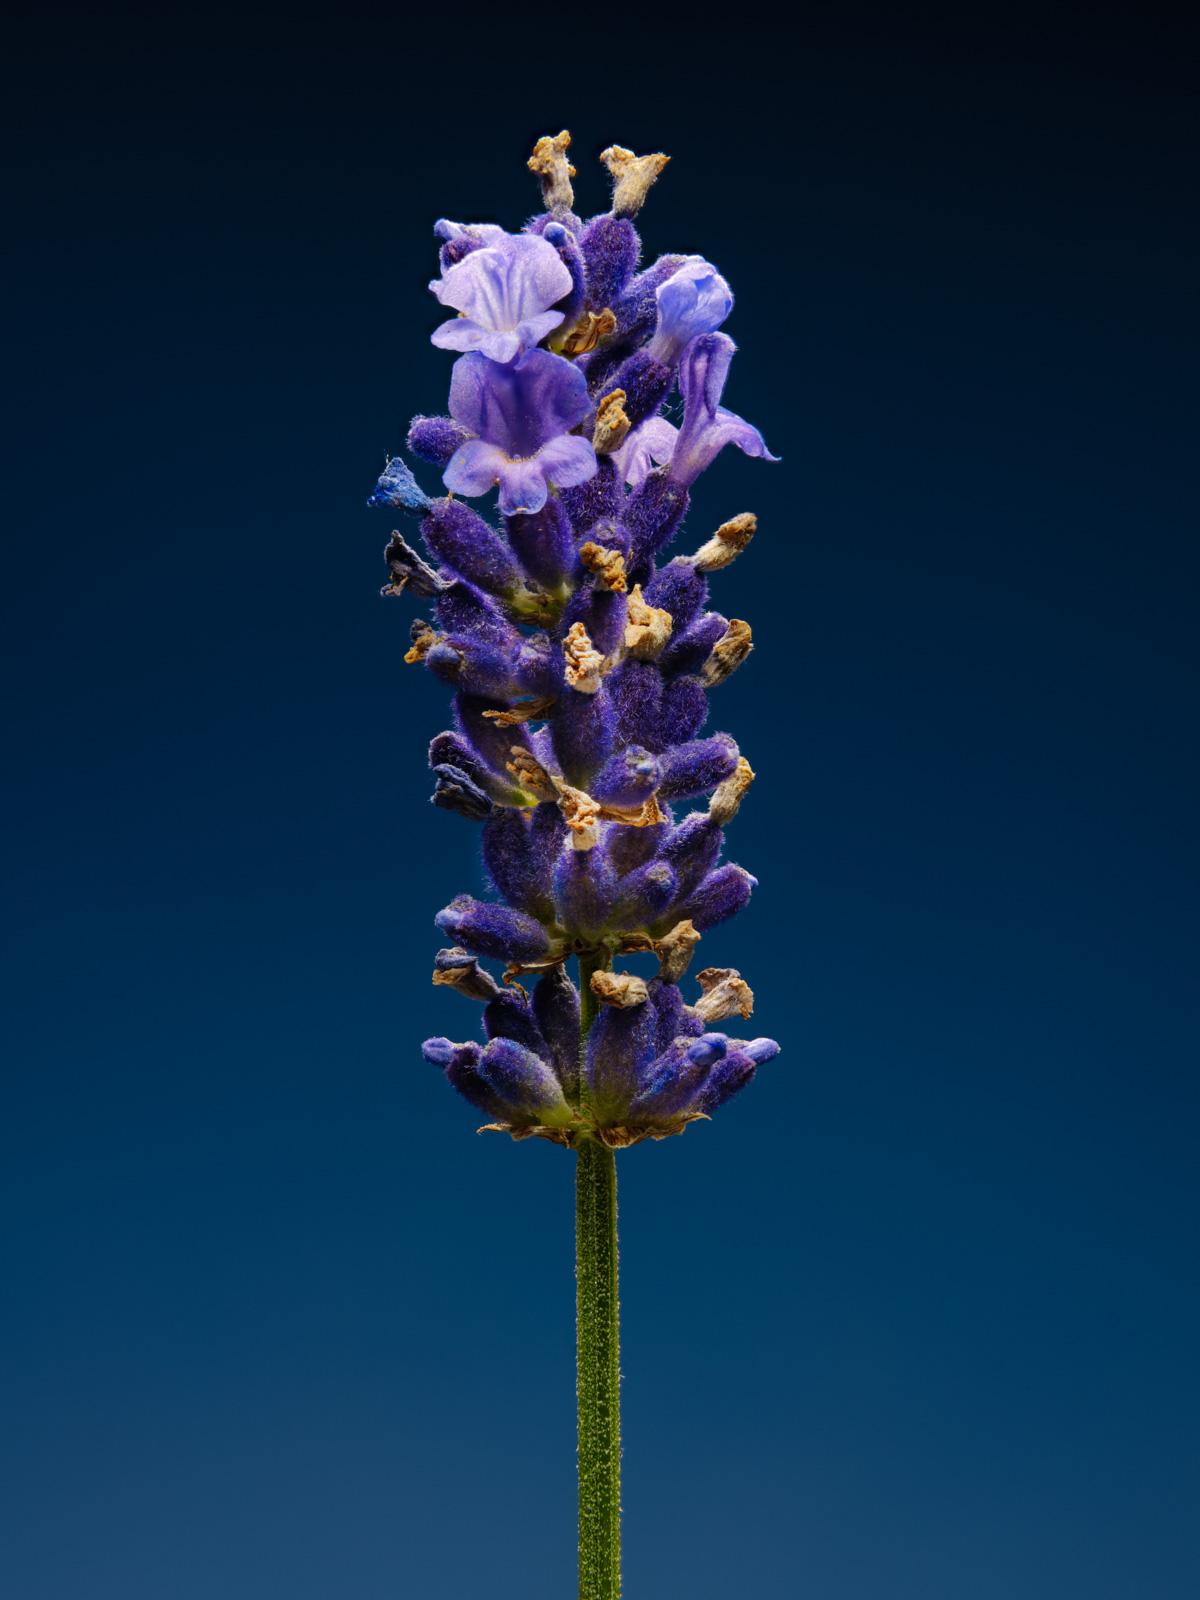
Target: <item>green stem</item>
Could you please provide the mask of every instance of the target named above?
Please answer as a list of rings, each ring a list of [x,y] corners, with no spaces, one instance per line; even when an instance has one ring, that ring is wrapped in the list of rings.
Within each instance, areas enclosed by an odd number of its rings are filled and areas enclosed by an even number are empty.
[[[584,1138],[577,1147],[576,1187],[579,1528],[579,1600],[620,1600],[620,1457],[618,1271],[616,1219],[616,1172],[614,1152],[593,1138]]]
[[[618,1266],[616,1216],[616,1172],[614,1152],[593,1137],[584,1137],[577,1146],[576,1193],[578,1459],[579,1482],[579,1600],[620,1600],[620,1455]],[[589,985],[592,973],[607,964],[602,956],[580,958],[581,1006],[581,1093],[585,1115],[588,1108],[585,1082],[582,1077],[583,1045],[598,1007]]]

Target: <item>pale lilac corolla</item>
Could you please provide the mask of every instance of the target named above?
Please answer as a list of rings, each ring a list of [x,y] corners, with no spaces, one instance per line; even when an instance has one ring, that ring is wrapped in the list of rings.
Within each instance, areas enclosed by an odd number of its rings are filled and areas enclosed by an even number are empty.
[[[627,484],[634,489],[639,488],[654,467],[669,462],[674,452],[679,430],[664,418],[653,415],[632,430],[617,451],[613,452],[613,459]]]
[[[576,486],[595,475],[598,466],[591,442],[568,431],[587,415],[591,407],[584,374],[569,361],[543,350],[531,350],[515,363],[503,366],[479,353],[468,353],[455,363],[451,379],[449,409],[453,419],[478,436],[460,446],[444,470],[443,481],[450,491],[472,497],[486,493],[495,484],[499,485],[499,509],[504,516],[536,512],[545,505],[551,483],[560,488]]]
[[[437,328],[431,337],[435,347],[464,352],[476,351],[496,362],[507,363],[535,345],[563,321],[563,312],[548,309],[572,290],[571,275],[553,246],[535,235],[511,235],[489,226],[487,241],[448,268],[440,279],[431,281],[429,287],[442,304],[460,313]]]
[[[657,319],[655,333],[646,348],[648,354],[665,366],[675,366],[684,348],[695,338],[716,331],[728,317],[733,307],[733,296],[728,284],[714,266],[702,257],[690,257],[656,289]]]
[[[735,348],[734,341],[724,334],[715,331],[694,339],[683,353],[679,369],[679,382],[684,400],[684,418],[671,455],[669,478],[682,486],[689,486],[727,444],[734,443],[748,455],[774,461],[779,459],[770,453],[760,432],[749,423],[719,404]]]

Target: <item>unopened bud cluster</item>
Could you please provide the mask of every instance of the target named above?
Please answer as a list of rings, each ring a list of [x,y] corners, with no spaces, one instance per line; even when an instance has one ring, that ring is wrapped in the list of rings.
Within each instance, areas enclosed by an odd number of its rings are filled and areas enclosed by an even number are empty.
[[[441,275],[429,287],[453,316],[433,333],[434,345],[456,352],[447,415],[415,417],[407,439],[410,455],[441,470],[446,497],[430,500],[400,459],[390,461],[369,503],[417,516],[428,562],[397,531],[384,553],[392,576],[383,593],[432,601],[432,618],[414,621],[406,661],[421,662],[454,691],[454,728],[433,739],[434,803],[482,824],[482,856],[498,901],[459,895],[434,919],[451,943],[436,956],[434,982],[483,1004],[482,1043],[429,1039],[423,1053],[496,1128],[570,1145],[587,1133],[615,1147],[675,1133],[724,1104],[778,1048],[771,1039],[733,1039],[715,1025],[751,1014],[753,994],[735,969],[702,970],[694,1004],[679,989],[700,935],[743,909],[757,880],[722,856],[724,836],[754,777],[731,735],[704,732],[709,696],[750,654],[750,625],[708,609],[708,578],[746,549],[756,524],[748,512],[728,520],[691,556],[663,557],[688,510],[690,486],[726,443],[771,460],[759,431],[719,404],[735,346],[719,329],[734,304],[726,280],[703,258],[673,254],[640,271],[640,241],[632,220],[667,160],[613,147],[602,156],[614,179],[613,209],[584,223],[575,213],[566,133],[540,140],[529,165],[541,180],[545,210],[516,235],[495,226],[439,222]],[[597,1011],[580,1049],[580,996],[566,969],[577,956]],[[612,969],[615,958],[638,950],[657,956],[659,972],[648,980]],[[499,527],[462,501],[498,491]],[[661,414],[676,393],[683,404],[678,428]],[[479,959],[504,963],[500,982]]]

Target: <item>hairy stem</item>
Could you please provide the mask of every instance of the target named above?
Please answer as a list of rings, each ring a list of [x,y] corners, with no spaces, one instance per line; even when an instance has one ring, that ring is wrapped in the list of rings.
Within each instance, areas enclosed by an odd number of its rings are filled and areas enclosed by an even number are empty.
[[[579,1600],[620,1600],[620,1454],[618,1271],[616,1219],[616,1173],[614,1152],[590,1136],[578,1143],[576,1178],[578,1457],[579,1484]],[[592,973],[606,964],[601,957],[581,958],[581,1090],[586,1113],[587,1092],[582,1070],[583,1045],[598,1007],[589,985]]]
[[[618,1600],[620,1592],[620,1454],[618,1276],[616,1217],[616,1172],[614,1152],[595,1139],[582,1139],[577,1150],[576,1190],[579,1519],[579,1600]]]

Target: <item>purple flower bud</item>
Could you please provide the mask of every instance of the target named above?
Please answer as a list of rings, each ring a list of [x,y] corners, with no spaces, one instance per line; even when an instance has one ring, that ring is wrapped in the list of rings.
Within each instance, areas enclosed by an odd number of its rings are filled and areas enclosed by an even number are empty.
[[[661,792],[665,798],[673,800],[690,798],[713,790],[736,769],[739,753],[735,741],[727,734],[718,734],[710,738],[670,747],[662,755],[663,774]]]
[[[595,218],[585,227],[579,239],[579,246],[586,266],[587,278],[587,308],[595,312],[610,308],[624,290],[636,267],[640,253],[640,240],[632,222],[606,214]]]
[[[548,1048],[526,999],[517,989],[504,989],[485,1006],[483,1017],[484,1031],[489,1041],[499,1038],[512,1040],[537,1055],[545,1057]]]
[[[704,932],[734,916],[748,904],[752,889],[757,886],[757,880],[739,866],[729,863],[710,873],[684,903],[673,910],[672,916],[691,919],[697,931]]]
[[[677,874],[679,896],[686,897],[716,867],[723,841],[723,831],[704,813],[693,813],[673,830],[661,850],[661,855],[673,868]]]
[[[778,1053],[779,1047],[773,1040],[759,1039],[746,1044],[730,1040],[730,1048],[724,1059],[714,1069],[697,1100],[697,1108],[710,1116],[753,1078],[758,1064],[771,1059]]]
[[[545,929],[532,917],[510,908],[481,902],[468,895],[460,895],[433,919],[439,929],[478,955],[520,963],[540,960],[550,952],[550,941]]]
[[[617,519],[624,501],[624,488],[612,459],[602,455],[597,462],[597,472],[592,478],[579,485],[562,489],[559,499],[570,519],[577,537],[590,536],[590,531],[598,522]]]
[[[567,688],[560,699],[550,729],[554,752],[567,782],[578,788],[587,789],[591,777],[609,757],[615,742],[616,720],[612,702],[603,685],[597,693],[591,695]]]
[[[684,630],[674,630],[666,648],[657,661],[663,673],[672,676],[680,674],[695,674],[707,659],[713,647],[726,631],[729,621],[718,613],[712,612],[705,614]]]
[[[672,867],[664,861],[654,860],[621,878],[609,919],[612,926],[623,933],[639,931],[656,923],[677,896],[677,879]]]
[[[425,1041],[421,1046],[422,1054],[427,1061],[442,1068],[455,1063],[475,1064],[481,1053],[481,1046],[475,1043],[456,1044],[441,1035]]]
[[[664,687],[660,712],[660,737],[664,746],[684,744],[696,737],[707,719],[710,704],[701,678],[691,675],[684,675],[673,679]]]
[[[418,415],[412,419],[407,438],[407,448],[410,454],[441,469],[445,468],[458,448],[475,435],[448,416],[430,416]]]
[[[473,821],[482,821],[494,811],[492,800],[464,771],[450,764],[439,764],[433,769],[437,777],[437,784],[430,802],[436,806],[452,811]]]
[[[648,605],[668,611],[673,620],[673,632],[678,633],[685,631],[702,612],[708,597],[708,584],[706,576],[689,561],[677,557],[657,572],[644,590],[644,599]]]
[[[593,779],[589,791],[594,799],[604,805],[626,810],[631,810],[642,805],[658,787],[662,776],[662,769],[657,758],[647,750],[636,745],[630,745],[615,753]]]
[[[477,1069],[482,1052],[480,1046],[473,1043],[455,1044],[441,1036],[425,1041],[421,1048],[426,1060],[442,1068],[447,1079],[456,1091],[487,1116],[499,1118],[506,1116],[507,1107]]]
[[[378,481],[375,490],[366,503],[373,508],[400,509],[419,516],[431,503],[429,497],[420,489],[411,471],[399,458],[390,459]]]
[[[569,330],[584,310],[586,294],[586,269],[583,256],[574,234],[559,221],[553,220],[544,224],[539,235],[556,250],[571,279],[571,288],[554,305],[554,309],[562,313],[563,321],[559,328]]]
[[[571,1122],[571,1113],[557,1079],[546,1062],[537,1055],[512,1040],[502,1038],[492,1040],[481,1054],[478,1071],[497,1095],[518,1118],[559,1125]]]
[[[609,690],[616,715],[619,740],[623,743],[635,743],[657,752],[661,751],[664,742],[661,737],[661,708],[663,692],[662,678],[655,663],[628,657],[614,671],[609,680]]]
[[[660,1057],[677,1039],[697,1037],[703,1030],[703,1023],[699,1017],[692,1017],[686,1013],[682,996],[677,984],[654,978],[649,985],[650,1003],[654,1006],[656,1015],[655,1032],[655,1051]]]
[[[621,407],[633,427],[654,414],[666,398],[673,381],[673,370],[654,359],[647,351],[637,351],[624,360],[600,386],[606,393],[616,389],[624,390],[625,399]]]
[[[430,766],[435,770],[444,765],[451,766],[463,772],[471,782],[484,792],[498,805],[511,806],[524,803],[524,796],[507,773],[502,779],[487,765],[467,740],[460,735],[446,731],[437,735],[431,743],[429,757]]]
[[[567,578],[579,572],[580,565],[571,522],[559,498],[551,498],[537,513],[516,515],[506,519],[506,529],[510,545],[525,571],[533,580],[555,589]]]
[[[733,306],[733,296],[726,281],[713,266],[702,258],[691,258],[657,288],[657,327],[646,352],[666,366],[675,366],[684,347],[697,337],[714,332],[727,318]]]
[[[629,1114],[630,1121],[662,1122],[670,1120],[693,1108],[699,1093],[711,1076],[712,1068],[725,1056],[726,1038],[721,1034],[707,1034],[689,1043],[683,1039],[674,1040],[647,1070],[647,1085],[632,1103]]]
[[[619,1123],[639,1090],[644,1072],[654,1057],[655,1013],[650,1003],[625,1009],[604,1005],[590,1028],[584,1055],[584,1075],[592,1108],[602,1121]]]
[[[666,822],[642,827],[634,827],[618,824],[606,824],[605,846],[615,871],[622,877],[638,869],[659,854],[663,843],[672,830]]]
[[[586,850],[565,849],[556,864],[554,874],[554,898],[560,919],[570,938],[591,939],[600,933],[609,919],[616,888],[616,877],[604,851],[599,848]]]
[[[582,622],[595,648],[606,656],[617,651],[623,646],[627,615],[626,595],[584,584],[572,597],[563,615],[562,624],[564,631],[577,621]]]
[[[461,502],[442,499],[428,504],[429,508],[421,529],[426,545],[437,559],[472,584],[491,594],[508,597],[521,583],[521,574],[511,551],[482,517]]]
[[[561,965],[541,977],[534,987],[531,1001],[534,1017],[549,1049],[549,1059],[568,1099],[573,1102],[578,1100],[580,1065],[580,1001],[578,992]]]
[[[481,840],[484,863],[497,890],[511,906],[543,922],[554,921],[554,909],[550,896],[553,864],[562,847],[567,829],[555,805],[545,804],[537,807],[534,813],[505,808],[494,811],[484,826]]]
[[[656,469],[631,496],[624,510],[622,519],[630,534],[631,542],[628,569],[635,581],[640,581],[648,572],[651,558],[671,537],[686,512],[689,501],[687,490],[667,477],[667,469]]]

